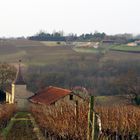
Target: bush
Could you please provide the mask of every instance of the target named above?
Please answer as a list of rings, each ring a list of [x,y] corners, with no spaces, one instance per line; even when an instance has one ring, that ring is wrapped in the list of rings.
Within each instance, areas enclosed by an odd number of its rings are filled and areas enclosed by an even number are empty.
[[[60,43],[62,42],[57,42],[58,45],[62,44]]]

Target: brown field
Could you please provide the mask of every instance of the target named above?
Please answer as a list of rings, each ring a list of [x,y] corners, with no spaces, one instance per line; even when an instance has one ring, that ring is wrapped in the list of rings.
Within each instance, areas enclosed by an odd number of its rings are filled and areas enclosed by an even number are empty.
[[[31,64],[39,65],[54,64],[58,62],[70,60],[79,61],[84,57],[84,59],[89,60],[94,60],[96,56],[96,53],[85,53],[75,52],[70,46],[66,46],[64,42],[61,43],[61,45],[58,45],[52,42],[48,42],[43,43],[38,41],[32,41],[20,39],[18,40],[0,40],[0,61],[5,62],[13,63],[17,63],[18,60],[21,59],[23,60],[24,64],[30,65]],[[140,60],[140,54],[129,53],[121,52],[115,52],[109,51],[102,57],[101,62],[103,62],[109,60],[121,61],[124,60]]]
[[[112,60],[115,61],[113,60],[118,61],[120,61],[125,60],[123,61],[128,60],[140,60],[140,53],[133,53],[121,52],[117,51],[119,52],[115,51],[111,51],[107,52],[102,61]]]
[[[4,62],[16,63],[19,59],[22,59],[25,64],[32,64],[41,65],[48,64],[52,64],[65,60],[76,60],[81,59],[81,55],[82,56],[85,54],[81,54],[77,53],[70,48],[72,47],[62,46],[55,46],[51,47],[47,46],[42,43],[34,41],[26,41],[25,39],[25,43],[23,40],[15,41],[11,40],[13,41],[5,41],[5,42],[0,44],[0,60]],[[92,55],[88,56],[87,57],[88,60],[90,56],[92,59]],[[84,55],[86,56],[86,54]]]

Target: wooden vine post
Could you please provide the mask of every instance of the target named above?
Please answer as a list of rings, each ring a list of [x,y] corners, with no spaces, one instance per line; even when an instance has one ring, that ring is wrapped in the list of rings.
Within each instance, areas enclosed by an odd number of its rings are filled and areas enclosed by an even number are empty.
[[[76,121],[75,119],[76,123],[75,121],[75,127],[77,127],[78,123],[79,116],[78,107],[78,101],[76,99],[75,104],[75,109]]]
[[[94,96],[91,96],[90,99],[89,107],[88,118],[88,122],[87,135],[87,140],[94,140],[94,137],[95,133],[94,135],[95,125],[95,119],[94,106]]]

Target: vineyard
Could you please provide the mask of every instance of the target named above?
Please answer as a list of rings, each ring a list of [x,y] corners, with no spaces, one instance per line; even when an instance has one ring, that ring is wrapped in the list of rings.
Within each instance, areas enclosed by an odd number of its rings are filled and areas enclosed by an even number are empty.
[[[80,111],[76,116],[75,114],[75,110],[72,108],[74,107],[67,104],[63,104],[61,108],[61,109],[54,107],[56,106],[50,107],[36,105],[32,105],[31,112],[32,110],[33,115],[41,128],[43,132],[46,136],[52,136],[56,138],[71,139],[78,139],[86,137],[87,129],[85,126],[87,126],[87,111],[85,114],[85,110],[87,110],[87,105],[86,107],[85,105],[80,107]],[[79,119],[77,118],[82,117]]]
[[[118,137],[118,139],[135,140],[139,140],[140,132],[140,108],[131,105],[127,106],[128,105],[124,106],[120,106],[104,107],[96,107],[96,111],[98,112],[101,117],[102,127],[102,134],[100,136],[101,138],[104,137],[108,136],[110,138]]]
[[[30,112],[31,111],[43,134],[46,139],[50,139],[52,138],[58,140],[56,139],[67,140],[83,140],[87,139],[88,112],[89,108],[87,103],[81,104],[83,105],[80,104],[76,107],[72,105],[67,104],[66,102],[62,102],[61,106],[57,107],[54,105],[48,106],[36,104],[32,104]],[[131,105],[127,105],[103,106],[96,105],[95,108],[95,112],[100,116],[101,120],[101,125],[102,129],[98,135],[98,140],[102,140],[108,138],[111,140],[117,139],[118,140],[124,139],[125,140],[139,140],[140,136],[140,107],[135,106]],[[29,139],[37,139],[36,135],[29,135],[34,133],[33,130],[33,126],[27,113],[18,113],[18,115],[16,115],[15,119],[17,119],[12,125],[12,129],[9,131],[7,139],[8,140],[14,139],[20,137],[22,133],[23,134],[22,138]],[[0,108],[0,125],[1,133],[7,133],[4,128],[6,128],[8,123],[10,119],[13,115],[15,113],[16,109],[14,105],[1,105]],[[97,124],[95,124],[97,130]],[[1,137],[0,140],[2,140]]]
[[[36,120],[41,128],[43,133],[44,133],[45,137],[52,137],[55,139],[72,139],[77,140],[81,139],[82,140],[86,139],[87,133],[88,106],[87,104],[79,106],[76,114],[75,108],[65,103],[64,102],[61,108],[52,107],[48,107],[41,105],[37,105],[33,104],[31,110]],[[117,137],[121,139],[121,138],[132,139],[137,140],[139,136],[140,132],[140,109],[139,107],[131,106],[115,106],[111,107],[107,106],[103,107],[104,106],[96,106],[95,108],[96,112],[100,115],[102,124],[102,130],[99,135],[98,138],[100,140],[107,137],[113,139],[113,137]]]

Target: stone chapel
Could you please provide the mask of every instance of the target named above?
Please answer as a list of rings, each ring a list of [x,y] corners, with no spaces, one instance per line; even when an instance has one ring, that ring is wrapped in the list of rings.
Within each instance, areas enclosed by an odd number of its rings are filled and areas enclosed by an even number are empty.
[[[27,87],[22,75],[20,63],[19,64],[19,65],[15,80],[13,82],[11,85],[11,87],[9,91],[6,91],[6,102],[10,104],[16,103],[15,104],[17,105],[17,109],[20,110],[25,111],[29,109],[29,97],[33,96],[35,94],[27,90]]]

